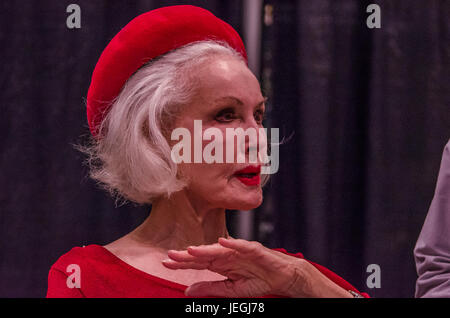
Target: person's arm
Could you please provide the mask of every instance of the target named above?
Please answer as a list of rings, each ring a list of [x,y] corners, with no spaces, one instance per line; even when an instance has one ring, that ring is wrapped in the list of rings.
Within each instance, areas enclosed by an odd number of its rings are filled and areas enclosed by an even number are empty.
[[[414,254],[418,278],[416,284],[416,297],[450,297],[450,140],[445,147],[442,160],[436,188],[434,196],[419,237],[414,250]]]
[[[348,291],[342,288],[322,274],[316,267],[306,260],[302,259],[297,259],[295,269],[298,272],[292,276],[296,278],[289,287],[285,296],[293,298],[313,297],[330,298],[354,298],[354,296]]]
[[[184,292],[190,297],[203,297],[207,296],[224,297],[259,297],[267,295],[275,295],[285,297],[322,297],[329,298],[354,297],[350,291],[341,287],[326,276],[315,266],[306,260],[269,249],[257,242],[250,242],[242,239],[220,238],[218,243],[208,245],[192,246],[183,251],[168,251],[169,259],[163,261],[164,266],[171,269],[195,269],[202,270],[207,269],[218,273],[228,278],[221,281],[206,281],[193,284]]]

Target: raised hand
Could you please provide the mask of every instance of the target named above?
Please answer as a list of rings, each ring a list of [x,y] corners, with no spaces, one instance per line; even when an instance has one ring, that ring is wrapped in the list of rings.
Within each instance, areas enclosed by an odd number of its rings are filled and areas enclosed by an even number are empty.
[[[193,246],[183,251],[169,251],[168,255],[170,259],[163,261],[164,266],[171,269],[207,269],[225,276],[227,280],[219,281],[200,282],[192,285],[186,290],[186,295],[192,297],[208,296],[223,297],[257,297],[267,295],[291,297],[344,297],[349,296],[345,291],[329,280],[305,260],[301,259],[276,251],[267,248],[257,242],[252,242],[240,239],[220,238],[217,244]]]

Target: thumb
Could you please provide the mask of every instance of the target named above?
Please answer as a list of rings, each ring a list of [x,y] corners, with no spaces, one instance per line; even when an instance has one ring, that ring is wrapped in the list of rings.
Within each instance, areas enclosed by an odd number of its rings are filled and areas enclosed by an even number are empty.
[[[185,291],[185,295],[189,297],[201,297],[210,296],[227,298],[230,297],[237,297],[234,286],[234,282],[228,279],[220,281],[212,281],[195,283],[189,286]]]

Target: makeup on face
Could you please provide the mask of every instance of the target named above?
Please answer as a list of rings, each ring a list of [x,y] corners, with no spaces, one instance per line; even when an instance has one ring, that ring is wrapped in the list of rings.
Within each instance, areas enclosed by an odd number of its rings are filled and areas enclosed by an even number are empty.
[[[255,166],[248,166],[243,169],[236,171],[233,175],[241,182],[245,185],[248,186],[256,186],[260,185],[261,181],[261,177],[260,172],[261,172],[261,168],[260,164]]]

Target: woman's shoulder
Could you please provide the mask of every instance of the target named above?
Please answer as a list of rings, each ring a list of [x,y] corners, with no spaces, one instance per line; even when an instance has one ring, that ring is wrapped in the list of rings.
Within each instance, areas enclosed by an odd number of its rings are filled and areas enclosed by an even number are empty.
[[[288,252],[286,249],[282,248],[272,248],[272,250],[278,251],[288,255],[293,256],[299,258],[304,258],[303,254],[299,252],[295,253]]]
[[[67,252],[60,256],[56,261],[50,268],[65,272],[70,271],[69,269],[74,266],[78,266],[80,267],[87,264],[92,265],[96,264],[97,265],[105,264],[111,262],[107,254],[102,246],[94,244],[83,246],[76,246],[72,248]]]

